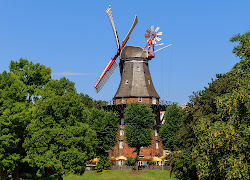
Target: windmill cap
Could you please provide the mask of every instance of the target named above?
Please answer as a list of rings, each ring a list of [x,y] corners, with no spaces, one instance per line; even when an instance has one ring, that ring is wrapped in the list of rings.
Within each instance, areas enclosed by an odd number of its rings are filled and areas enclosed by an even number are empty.
[[[122,60],[124,60],[134,58],[138,58],[147,59],[148,57],[148,52],[142,48],[141,47],[133,46],[126,46],[122,49],[121,54],[120,56]]]

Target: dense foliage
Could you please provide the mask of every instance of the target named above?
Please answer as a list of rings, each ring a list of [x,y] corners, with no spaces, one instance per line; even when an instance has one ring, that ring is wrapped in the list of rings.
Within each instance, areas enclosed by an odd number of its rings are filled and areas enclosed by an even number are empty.
[[[96,145],[95,142],[95,133],[86,122],[84,111],[85,106],[81,103],[80,99],[75,91],[73,83],[64,78],[60,80],[51,80],[45,87],[41,97],[33,108],[32,111],[32,119],[33,119],[27,128],[28,132],[27,138],[25,140],[24,146],[27,151],[27,161],[32,165],[39,168],[38,174],[44,174],[48,171],[55,172],[60,175],[71,173],[80,174],[84,172],[86,163],[95,155],[94,150]]]
[[[36,100],[38,95],[39,97],[39,90],[43,88],[43,87],[51,78],[51,69],[42,65],[38,63],[35,64],[32,62],[27,61],[29,60],[23,59],[22,58],[18,61],[11,61],[9,68],[10,72],[17,75],[18,78],[25,84],[27,92],[27,97],[29,100],[29,101],[34,100],[34,97]]]
[[[0,135],[0,167],[2,179],[6,178],[7,174],[12,174],[20,164],[25,155],[22,147],[22,143],[24,139],[24,133],[26,126],[28,122],[25,115],[26,115],[27,104],[25,103],[26,99],[26,90],[25,86],[22,81],[19,80],[17,76],[11,73],[3,72],[0,76],[0,130],[1,128]]]
[[[139,104],[131,103],[133,104],[128,104],[126,108],[125,109],[124,115],[125,127],[125,133],[126,143],[127,143],[129,147],[134,148],[138,158],[140,151],[141,147],[147,147],[151,145],[152,137],[152,132],[153,124],[155,120],[154,115],[151,108],[147,105],[143,104]]]
[[[180,128],[180,126],[182,119],[181,108],[179,107],[175,104],[171,105],[170,105],[166,108],[166,112],[164,116],[164,122],[161,126],[160,130],[160,134],[164,148],[165,149],[173,151],[175,146],[178,146],[179,142],[177,134],[177,132]]]
[[[112,112],[105,112],[104,110],[100,110],[95,108],[90,109],[90,114],[87,120],[87,121],[90,126],[96,133],[96,137],[95,142],[96,140],[97,145],[95,149],[96,155],[100,160],[97,165],[97,172],[101,172],[102,170],[107,168],[111,165],[109,161],[108,162],[109,150],[111,149],[115,146],[116,140],[117,140],[116,135],[118,128],[118,122],[117,120],[118,118],[116,114]]]
[[[193,95],[188,105],[184,110],[183,115],[183,119],[180,130],[177,133],[178,139],[180,143],[174,150],[170,157],[170,162],[171,170],[179,179],[249,179],[249,144],[249,113],[250,109],[249,102],[249,67],[250,31],[242,35],[236,35],[230,41],[240,43],[232,51],[242,60],[234,66],[231,71],[223,75],[219,74],[205,89]]]
[[[21,58],[19,61],[11,61],[10,66],[10,72],[3,71],[0,75],[0,171],[1,179],[14,178],[19,179],[20,175],[27,178],[25,174],[29,173],[29,177],[41,176],[46,177],[50,175],[58,175],[58,179],[62,179],[62,175],[70,173],[81,174],[84,172],[87,163],[94,157],[101,157],[100,170],[107,166],[107,151],[115,145],[118,126],[117,121],[117,117],[115,113],[109,112],[96,108],[107,103],[102,101],[94,101],[87,95],[77,93],[73,82],[63,78],[59,80],[52,80],[50,75],[51,70],[43,65],[37,64]]]
[[[26,131],[26,127],[30,122],[31,120],[28,113],[30,108],[35,101],[39,95],[39,91],[50,79],[50,69],[38,63],[34,64],[25,59],[21,59],[17,62],[11,61],[9,68],[10,72],[8,73],[4,71],[1,75],[0,90],[1,92],[0,97],[1,101],[0,120],[0,130],[1,128],[0,136],[3,151],[0,156],[2,156],[0,166],[1,179],[6,179],[8,175],[10,179],[14,177],[19,178],[19,172],[24,170],[27,166],[23,161],[23,160],[26,155],[26,153],[22,146],[23,141],[24,142]],[[8,152],[8,154],[4,153]]]

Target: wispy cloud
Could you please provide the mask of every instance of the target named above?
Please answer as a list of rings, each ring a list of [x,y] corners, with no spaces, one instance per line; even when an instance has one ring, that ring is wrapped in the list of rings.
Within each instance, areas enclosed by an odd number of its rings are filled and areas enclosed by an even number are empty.
[[[61,76],[85,76],[92,75],[95,73],[83,73],[69,72],[59,72],[57,73],[52,73],[52,75]]]

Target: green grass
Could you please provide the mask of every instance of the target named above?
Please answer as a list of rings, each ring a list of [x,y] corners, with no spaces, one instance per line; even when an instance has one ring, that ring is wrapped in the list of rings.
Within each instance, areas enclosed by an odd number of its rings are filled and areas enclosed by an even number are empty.
[[[169,171],[163,170],[140,170],[139,173],[141,174],[131,174],[132,171],[130,170],[111,170],[109,171],[105,171],[100,174],[98,174],[94,171],[87,171],[81,176],[73,175],[69,175],[64,177],[64,180],[176,180],[176,178],[170,177],[170,175]]]

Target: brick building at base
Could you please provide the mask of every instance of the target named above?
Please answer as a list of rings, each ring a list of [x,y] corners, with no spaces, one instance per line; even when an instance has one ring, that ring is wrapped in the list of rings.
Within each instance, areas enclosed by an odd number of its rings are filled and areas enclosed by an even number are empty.
[[[134,151],[135,149],[128,146],[125,140],[124,131],[124,125],[121,125],[118,132],[118,141],[116,145],[112,151],[110,151],[110,156],[113,157],[117,157],[121,156],[128,157],[135,157],[136,155],[136,153]],[[156,156],[159,157],[163,155],[163,147],[160,139],[158,134],[155,129],[155,131],[152,137],[152,141],[151,146],[147,147],[142,147],[140,153],[140,157],[144,157],[149,159]]]

